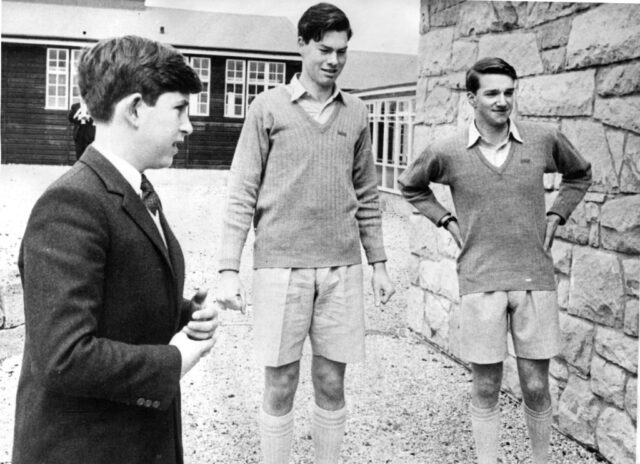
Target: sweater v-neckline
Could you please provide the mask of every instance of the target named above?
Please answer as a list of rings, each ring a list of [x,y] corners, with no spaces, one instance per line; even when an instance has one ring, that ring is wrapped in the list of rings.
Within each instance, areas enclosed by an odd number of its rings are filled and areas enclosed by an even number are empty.
[[[293,103],[294,107],[301,113],[302,113],[308,123],[321,133],[325,132],[332,124],[337,117],[343,103],[338,101],[331,114],[327,120],[323,123],[318,122],[305,111],[297,101]]]
[[[482,152],[479,147],[478,142],[472,147],[476,155],[480,160],[486,166],[491,170],[497,174],[502,175],[513,157],[514,152],[516,148],[515,146],[516,144],[514,140],[511,140],[511,145],[507,156],[503,163],[499,167],[490,162]]]

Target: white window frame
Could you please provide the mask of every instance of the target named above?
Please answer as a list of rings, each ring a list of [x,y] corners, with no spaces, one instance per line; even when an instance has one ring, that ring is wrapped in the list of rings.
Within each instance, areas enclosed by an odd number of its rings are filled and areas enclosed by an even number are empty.
[[[190,64],[199,77],[202,84],[202,91],[197,94],[193,94],[190,96],[189,115],[194,116],[209,116],[210,112],[210,91],[211,69],[211,60],[207,57],[190,57]]]
[[[244,60],[232,59],[227,59],[225,69],[224,107],[224,116],[230,118],[244,118],[245,114],[245,95],[246,61]],[[232,85],[234,90],[239,88],[241,92],[228,92],[230,86]],[[230,76],[230,64],[234,63],[233,76]],[[240,104],[236,103],[235,98],[238,94],[240,97]],[[239,113],[236,113],[236,108],[239,108]],[[236,66],[241,65],[240,71]]]
[[[286,76],[286,63],[282,62],[272,62],[252,60],[248,61],[247,74],[247,99],[247,109],[255,97],[262,92],[268,89],[273,88],[279,85],[284,85]],[[252,65],[259,66],[264,64],[264,69],[262,78],[251,76],[254,72],[252,69]],[[250,91],[250,86],[256,86],[256,92],[254,93]],[[255,70],[255,74],[259,73]],[[275,79],[271,77],[275,75]]]
[[[69,103],[69,107],[75,103],[81,101],[80,91],[79,89],[77,75],[77,68],[80,54],[83,49],[71,49],[70,52],[71,61],[70,62],[70,81]]]
[[[46,65],[45,109],[58,110],[68,110],[69,106],[69,49],[63,48],[47,48]],[[56,76],[55,83],[52,83],[51,77]],[[52,94],[51,87],[55,87],[56,92]],[[52,61],[56,62],[55,66],[50,65]],[[60,79],[64,79],[64,84],[61,84]],[[62,89],[64,91],[59,93]]]
[[[395,97],[393,98],[384,98],[366,101],[369,112],[369,119],[371,131],[372,147],[372,154],[378,175],[378,185],[380,190],[393,193],[401,193],[397,180],[404,171],[411,160],[411,151],[413,143],[413,138],[415,111],[415,97]],[[378,153],[380,144],[382,148],[382,153]],[[405,138],[403,145],[401,138],[403,134]]]

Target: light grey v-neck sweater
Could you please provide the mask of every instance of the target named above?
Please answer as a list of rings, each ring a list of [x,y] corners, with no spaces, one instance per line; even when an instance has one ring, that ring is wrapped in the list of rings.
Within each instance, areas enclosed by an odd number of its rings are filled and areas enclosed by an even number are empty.
[[[543,173],[560,172],[563,176],[555,202],[549,211],[559,215],[564,223],[586,192],[591,182],[590,164],[582,158],[564,135],[548,124],[518,122],[517,126],[524,143],[513,140],[507,160],[498,168],[486,160],[476,145],[467,149],[468,127],[428,148],[408,167],[399,180],[403,195],[425,216],[436,223],[448,212],[436,199],[429,187],[430,181],[450,186],[463,240],[463,245],[458,258],[459,289],[461,294],[508,290],[554,290],[555,286],[552,257],[543,248],[546,226],[546,217],[543,178]]]
[[[370,263],[385,261],[375,168],[373,163],[366,107],[358,98],[342,92],[342,98],[327,121],[321,124],[314,120],[295,102],[291,102],[289,90],[283,86],[262,93],[251,104],[236,148],[229,179],[228,198],[218,262],[219,270],[238,270],[241,254],[252,219],[255,230],[254,268],[279,267],[309,268],[357,264],[361,262],[361,243]]]

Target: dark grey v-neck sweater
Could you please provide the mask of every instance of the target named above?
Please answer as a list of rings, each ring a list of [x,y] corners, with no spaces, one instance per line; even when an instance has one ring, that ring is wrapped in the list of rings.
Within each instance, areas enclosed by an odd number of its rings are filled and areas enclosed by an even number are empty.
[[[370,263],[386,260],[383,243],[376,176],[372,155],[366,107],[359,99],[344,92],[328,121],[322,124],[311,118],[297,102],[292,102],[287,88],[283,86],[262,93],[251,104],[236,148],[229,179],[227,208],[223,225],[221,246],[218,253],[220,270],[238,270],[242,250],[252,219],[255,231],[254,268],[277,267],[311,268],[357,264],[361,262],[361,243]]]
[[[554,290],[555,286],[552,257],[543,248],[546,225],[546,217],[543,178],[543,173],[560,172],[564,176],[554,203],[549,211],[558,214],[564,222],[583,197],[591,182],[590,164],[583,159],[563,134],[548,124],[518,122],[517,127],[523,139],[523,144],[512,139],[510,152],[505,162],[498,168],[485,159],[476,145],[467,149],[468,132],[466,128],[426,149],[409,167],[399,180],[403,194],[420,212],[436,224],[448,212],[436,199],[429,187],[430,182],[445,184],[450,187],[463,238],[463,245],[458,258],[459,289],[461,294],[507,290]]]

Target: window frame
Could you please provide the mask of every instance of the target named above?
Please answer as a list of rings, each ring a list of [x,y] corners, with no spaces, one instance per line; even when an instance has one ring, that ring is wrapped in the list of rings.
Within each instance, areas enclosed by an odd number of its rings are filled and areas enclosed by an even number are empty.
[[[411,161],[414,131],[415,111],[415,96],[403,96],[401,97],[383,97],[365,101],[369,114],[368,118],[371,133],[372,155],[378,179],[378,188],[382,191],[400,194],[398,179]]]
[[[211,60],[209,57],[197,56],[193,56],[188,59],[191,66],[197,74],[203,86],[203,90],[199,93],[190,95],[189,112],[189,116],[208,117],[210,114],[211,64]],[[206,62],[206,67],[196,65],[196,60],[199,60],[201,64]],[[204,104],[206,109],[202,112],[199,107]],[[206,76],[201,72],[206,70]]]
[[[245,96],[246,84],[246,60],[234,59],[226,59],[225,72],[224,103],[224,109],[223,113],[224,117],[237,119],[245,117],[246,100]],[[236,86],[240,86],[242,92],[233,92],[234,97],[239,94],[241,99],[240,104],[234,101],[233,105],[230,105],[228,100],[229,96],[228,89],[230,85]],[[238,68],[233,68],[234,76],[231,80],[229,77],[229,67],[231,62],[242,65],[240,72],[239,70],[240,77],[238,77]],[[240,108],[240,115],[235,112],[236,108]],[[230,106],[235,110],[233,112],[229,112],[228,110]]]
[[[70,98],[69,74],[70,58],[70,48],[61,48],[51,47],[46,49],[46,69],[45,92],[45,110],[68,110],[70,106],[69,100]],[[63,76],[64,83],[62,86],[56,77],[56,84],[52,84],[50,78],[53,76]],[[54,69],[51,65],[52,60],[59,64],[62,60],[64,65],[57,65]],[[49,90],[53,87],[58,90],[53,96]],[[64,89],[64,95],[61,95],[57,92],[61,89]],[[63,53],[65,57],[63,61],[59,56]],[[52,58],[52,52],[56,52],[56,57]],[[50,103],[53,98],[53,104]]]

